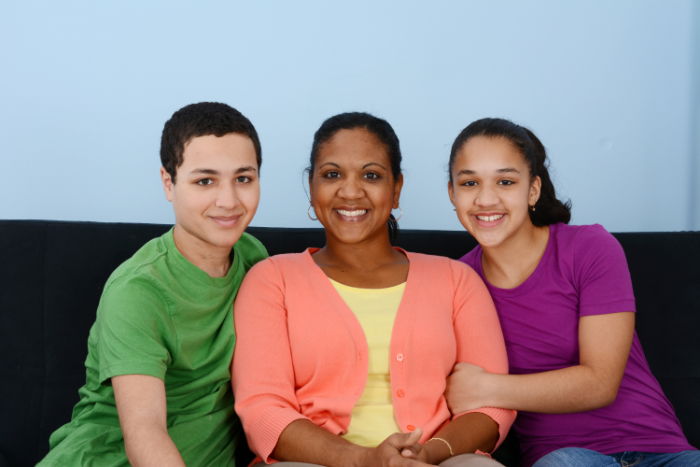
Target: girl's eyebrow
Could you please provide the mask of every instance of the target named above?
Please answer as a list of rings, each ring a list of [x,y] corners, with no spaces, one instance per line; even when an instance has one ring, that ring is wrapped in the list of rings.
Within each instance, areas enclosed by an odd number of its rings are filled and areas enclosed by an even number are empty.
[[[520,171],[514,168],[507,167],[509,168],[504,168],[496,170],[497,173],[513,173],[520,174]],[[475,175],[476,171],[468,169],[463,169],[458,172],[457,175]]]

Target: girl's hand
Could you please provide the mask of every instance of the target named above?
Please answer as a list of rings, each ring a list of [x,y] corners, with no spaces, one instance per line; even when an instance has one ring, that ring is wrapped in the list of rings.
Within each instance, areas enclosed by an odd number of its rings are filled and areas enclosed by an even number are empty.
[[[445,394],[449,408],[455,414],[489,405],[487,399],[489,392],[486,385],[489,374],[482,367],[468,363],[457,363],[447,381],[447,386]]]

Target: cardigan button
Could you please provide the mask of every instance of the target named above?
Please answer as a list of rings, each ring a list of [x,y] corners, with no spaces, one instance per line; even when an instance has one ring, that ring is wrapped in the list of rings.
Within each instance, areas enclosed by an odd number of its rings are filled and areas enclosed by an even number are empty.
[[[397,397],[401,398],[405,397],[405,391],[402,389],[398,389],[396,393]]]
[[[405,358],[403,353],[399,353],[396,355],[396,359],[399,363],[400,362],[404,361],[404,357]]]
[[[411,432],[415,430],[417,428],[414,425],[410,424],[406,426],[406,429]]]

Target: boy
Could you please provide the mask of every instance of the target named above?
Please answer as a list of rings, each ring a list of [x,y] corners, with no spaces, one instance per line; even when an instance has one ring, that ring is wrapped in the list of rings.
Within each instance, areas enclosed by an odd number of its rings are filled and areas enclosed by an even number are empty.
[[[167,199],[174,205],[175,225],[169,232],[147,243],[114,271],[106,283],[88,341],[85,385],[79,390],[80,398],[69,423],[58,429],[50,438],[50,452],[38,465],[97,465],[101,466],[134,465],[233,465],[235,449],[240,430],[234,412],[229,370],[235,340],[232,316],[232,303],[244,274],[255,263],[268,255],[262,244],[244,231],[255,214],[259,199],[260,144],[255,128],[243,114],[222,103],[196,103],[178,110],[164,126],[161,143],[161,178]]]

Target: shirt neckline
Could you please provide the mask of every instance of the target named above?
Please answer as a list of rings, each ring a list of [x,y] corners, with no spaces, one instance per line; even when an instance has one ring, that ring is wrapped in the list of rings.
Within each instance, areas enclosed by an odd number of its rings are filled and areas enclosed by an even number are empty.
[[[549,224],[549,234],[544,252],[533,272],[518,286],[511,288],[501,288],[494,285],[489,282],[484,273],[482,261],[483,261],[483,249],[479,247],[476,264],[477,271],[490,291],[501,296],[515,296],[524,294],[535,288],[539,283],[544,273],[545,264],[553,253],[554,245],[554,237],[556,236],[558,224]]]

